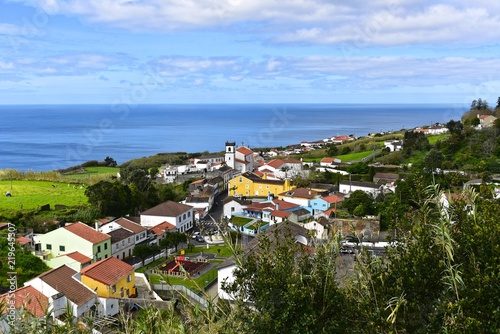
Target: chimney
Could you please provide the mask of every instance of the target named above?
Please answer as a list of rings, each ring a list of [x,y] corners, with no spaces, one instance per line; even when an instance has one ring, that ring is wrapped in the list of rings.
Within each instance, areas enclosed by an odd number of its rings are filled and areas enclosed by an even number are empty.
[[[97,219],[95,222],[95,230],[98,231],[99,231],[99,223]]]

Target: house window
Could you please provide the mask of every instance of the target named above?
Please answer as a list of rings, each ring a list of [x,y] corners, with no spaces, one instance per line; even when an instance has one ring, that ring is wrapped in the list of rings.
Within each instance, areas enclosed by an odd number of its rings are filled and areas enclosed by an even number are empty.
[[[101,252],[101,248],[100,244],[97,248],[97,251],[98,253]]]
[[[60,245],[59,248],[60,251],[65,251],[65,246],[64,245]]]
[[[139,235],[136,235],[136,241],[140,240],[139,239]]]
[[[107,250],[108,249],[108,245],[107,241],[104,245],[104,249]]]
[[[125,240],[122,240],[122,246],[126,245],[125,244]]]
[[[186,214],[183,214],[183,220],[187,219],[186,218]]]
[[[51,250],[52,248],[51,244],[47,244],[46,247],[47,250]]]
[[[116,285],[113,285],[111,288],[112,293],[115,293],[116,291]]]
[[[127,277],[127,282],[131,282],[132,280],[132,276],[130,273]]]
[[[242,178],[240,176],[239,181],[241,184],[242,182]]]
[[[188,217],[190,217],[191,216],[191,212],[189,211],[188,213]]]

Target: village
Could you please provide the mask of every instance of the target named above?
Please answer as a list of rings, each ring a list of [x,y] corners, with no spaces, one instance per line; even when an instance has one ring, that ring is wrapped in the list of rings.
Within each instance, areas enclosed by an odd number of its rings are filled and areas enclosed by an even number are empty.
[[[401,166],[392,167],[394,172],[375,172],[371,181],[354,181],[346,170],[346,163],[335,157],[325,157],[318,162],[307,162],[293,158],[293,154],[321,148],[328,144],[341,144],[358,139],[351,134],[312,142],[304,142],[288,151],[269,150],[264,154],[229,141],[221,144],[225,153],[204,155],[191,159],[186,165],[166,165],[161,168],[156,181],[162,183],[181,182],[196,175],[197,179],[189,184],[189,196],[180,202],[168,201],[140,212],[138,216],[126,216],[99,220],[92,226],[79,222],[73,222],[47,233],[21,236],[17,241],[28,247],[52,269],[26,283],[15,291],[9,312],[22,308],[37,317],[43,317],[50,308],[53,322],[62,321],[68,316],[77,318],[92,316],[102,328],[112,323],[120,312],[150,305],[168,304],[176,299],[174,290],[185,294],[193,302],[203,307],[207,305],[206,294],[215,299],[233,300],[234,296],[225,291],[222,284],[234,280],[233,273],[236,265],[233,256],[224,257],[212,251],[225,243],[230,232],[239,235],[243,246],[258,243],[258,236],[289,225],[296,241],[310,247],[340,236],[343,246],[339,251],[352,260],[359,248],[364,247],[377,256],[384,256],[385,249],[392,246],[386,234],[381,232],[379,215],[336,215],[354,192],[363,192],[373,199],[395,192]],[[141,259],[137,257],[135,249],[138,245],[160,245],[170,232],[184,234],[185,238],[157,254]],[[298,178],[307,179],[312,170],[322,173],[337,173],[345,177],[336,184],[311,182],[305,186],[294,186],[292,180]],[[201,290],[193,290],[185,286],[167,284],[167,277],[199,278],[206,282]],[[445,126],[438,124],[414,130],[429,135],[440,135],[449,132]],[[402,150],[405,143],[401,140],[388,140],[383,143],[386,150],[392,152]],[[206,247],[207,251],[189,255],[185,252],[192,245]],[[479,128],[491,126],[495,122],[488,117],[481,118]],[[481,184],[481,180],[472,179],[469,184]],[[5,301],[12,297],[7,294],[0,297]],[[142,272],[137,271],[143,267],[148,269]]]

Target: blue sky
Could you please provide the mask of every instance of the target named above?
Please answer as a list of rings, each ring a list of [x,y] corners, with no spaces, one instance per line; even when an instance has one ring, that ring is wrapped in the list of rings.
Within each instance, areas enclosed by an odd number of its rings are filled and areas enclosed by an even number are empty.
[[[500,2],[485,0],[468,1],[380,0],[366,1],[354,0],[93,0],[13,0],[0,2],[0,104],[55,103],[330,103],[468,103],[479,96],[495,105],[500,92],[500,60]]]

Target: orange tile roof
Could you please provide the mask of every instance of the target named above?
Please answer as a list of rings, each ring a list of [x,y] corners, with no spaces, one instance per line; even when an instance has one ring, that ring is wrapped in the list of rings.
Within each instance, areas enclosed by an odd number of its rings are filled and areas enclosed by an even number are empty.
[[[92,244],[96,244],[111,238],[109,235],[99,232],[85,224],[80,222],[77,222],[70,225],[63,227],[70,232],[92,243]]]
[[[253,154],[253,151],[248,148],[244,146],[238,147],[236,151],[245,155],[249,155]]]
[[[335,159],[334,157],[326,157],[322,159],[321,162],[324,163],[332,163],[336,160]]]
[[[134,271],[134,267],[114,257],[110,257],[94,263],[86,267],[81,270],[81,275],[86,276],[94,280],[102,283],[107,286],[111,286]]]
[[[71,253],[60,255],[62,256],[66,256],[82,264],[87,263],[92,261],[92,258],[88,257],[81,253],[77,251]]]
[[[31,314],[38,318],[42,317],[48,313],[49,304],[48,297],[44,295],[38,290],[31,286],[26,286],[13,291],[13,299],[15,303],[15,307],[26,310]],[[7,293],[0,296],[0,302],[4,302],[8,304],[11,300],[11,293]],[[5,307],[3,310],[3,314],[7,313],[9,310]]]

